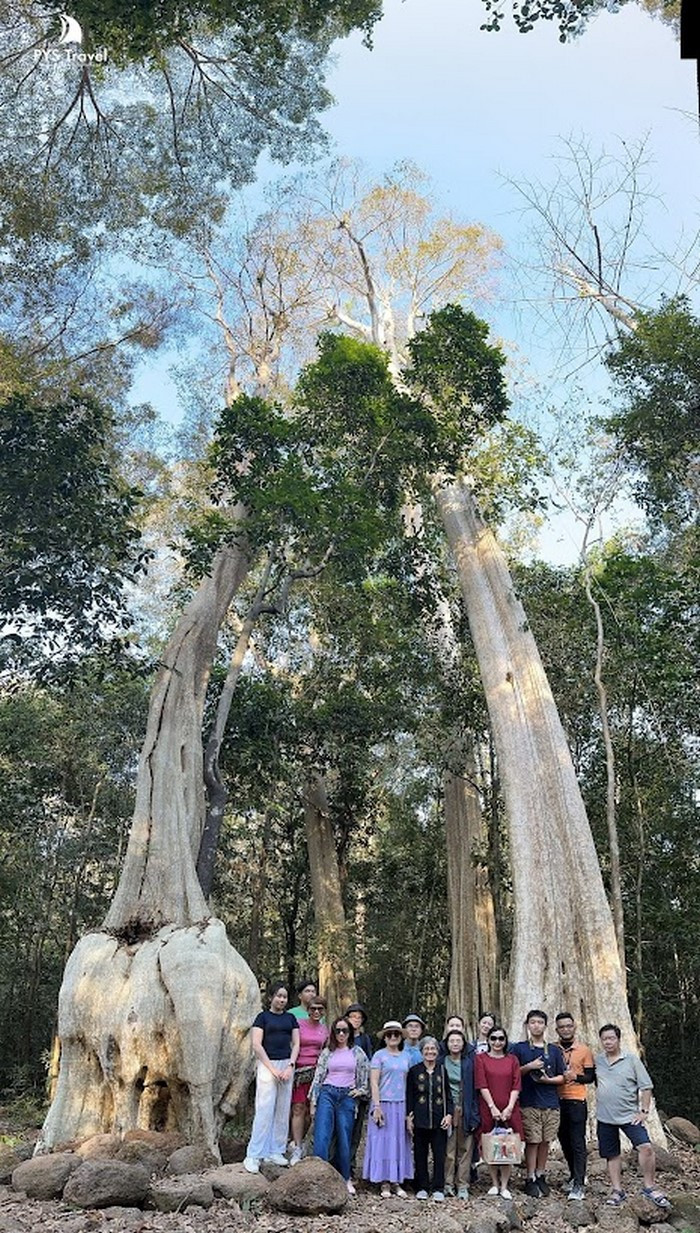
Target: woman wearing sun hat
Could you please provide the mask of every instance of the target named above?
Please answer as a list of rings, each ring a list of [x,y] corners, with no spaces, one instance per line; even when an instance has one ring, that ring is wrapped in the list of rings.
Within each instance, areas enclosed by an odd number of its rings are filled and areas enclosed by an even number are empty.
[[[370,1113],[362,1178],[381,1184],[381,1197],[390,1198],[392,1183],[397,1197],[407,1197],[401,1183],[405,1179],[414,1177],[411,1144],[406,1122],[406,1077],[410,1061],[403,1048],[404,1042],[402,1024],[397,1020],[388,1020],[377,1035],[384,1041],[383,1046],[372,1056],[370,1073],[371,1091]]]

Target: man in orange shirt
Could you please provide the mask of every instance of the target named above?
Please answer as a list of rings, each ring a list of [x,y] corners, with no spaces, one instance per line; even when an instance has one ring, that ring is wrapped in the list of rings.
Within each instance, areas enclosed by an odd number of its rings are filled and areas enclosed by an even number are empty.
[[[584,1196],[584,1185],[586,1169],[586,1129],[588,1110],[586,1095],[586,1085],[595,1082],[595,1068],[592,1052],[588,1046],[576,1040],[576,1024],[570,1012],[560,1012],[555,1019],[555,1026],[559,1042],[565,1061],[564,1085],[560,1089],[560,1123],[558,1137],[571,1174],[569,1200],[582,1200]]]

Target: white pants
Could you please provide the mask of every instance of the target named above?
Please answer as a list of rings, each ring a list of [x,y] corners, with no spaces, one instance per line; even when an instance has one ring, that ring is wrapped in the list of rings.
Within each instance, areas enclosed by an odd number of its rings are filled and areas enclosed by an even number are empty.
[[[255,1113],[251,1134],[246,1154],[253,1159],[262,1159],[285,1153],[288,1135],[293,1082],[293,1076],[283,1082],[275,1078],[263,1063],[258,1060],[256,1070]],[[274,1061],[274,1065],[281,1070],[291,1065],[291,1061]]]

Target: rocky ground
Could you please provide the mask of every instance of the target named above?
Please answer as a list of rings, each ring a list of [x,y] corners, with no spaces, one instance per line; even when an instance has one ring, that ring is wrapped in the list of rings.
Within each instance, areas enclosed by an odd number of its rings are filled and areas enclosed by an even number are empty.
[[[669,1232],[700,1233],[700,1149],[673,1139],[669,1153],[660,1153],[659,1182],[674,1202],[671,1212],[661,1211],[641,1197],[641,1179],[632,1158],[627,1163],[624,1182],[630,1198],[621,1210],[604,1206],[609,1192],[603,1163],[591,1153],[585,1202],[568,1202],[564,1191],[565,1165],[554,1159],[549,1170],[552,1192],[548,1199],[532,1200],[522,1193],[522,1177],[512,1179],[513,1202],[487,1198],[488,1181],[484,1167],[468,1203],[452,1199],[442,1203],[379,1198],[375,1188],[359,1184],[357,1198],[348,1198],[337,1174],[322,1162],[310,1159],[290,1170],[265,1165],[260,1176],[247,1175],[238,1160],[220,1166],[197,1155],[195,1149],[177,1146],[150,1132],[135,1132],[122,1141],[106,1135],[62,1153],[30,1161],[33,1135],[5,1133],[0,1115],[0,1233],[230,1233],[446,1233],[506,1233],[513,1228],[528,1233],[565,1233],[594,1226],[603,1233]],[[243,1145],[229,1144],[228,1155],[239,1156]],[[41,1197],[56,1192],[62,1197]]]

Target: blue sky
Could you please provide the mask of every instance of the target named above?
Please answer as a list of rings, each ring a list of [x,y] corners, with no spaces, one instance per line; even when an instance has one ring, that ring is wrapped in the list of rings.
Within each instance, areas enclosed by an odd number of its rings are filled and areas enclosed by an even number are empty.
[[[323,117],[337,154],[360,158],[379,175],[400,159],[411,159],[431,176],[440,208],[485,223],[502,235],[511,254],[522,255],[526,228],[515,190],[503,179],[551,179],[552,161],[562,137],[585,137],[594,149],[620,150],[620,142],[633,143],[646,137],[650,175],[659,198],[650,205],[649,226],[660,248],[671,248],[680,229],[689,234],[697,229],[700,192],[700,157],[694,63],[682,62],[673,32],[629,3],[619,14],[600,13],[581,38],[563,46],[552,23],[539,23],[531,33],[522,36],[509,21],[495,34],[478,29],[485,16],[480,0],[385,0],[385,16],[375,29],[371,51],[357,35],[338,45],[328,83],[337,103]],[[493,312],[492,326],[532,362],[545,383],[550,358],[528,317],[515,317],[512,304],[503,302]],[[169,418],[176,419],[174,387],[167,372],[173,357],[166,354],[140,371],[132,400],[154,402]]]

